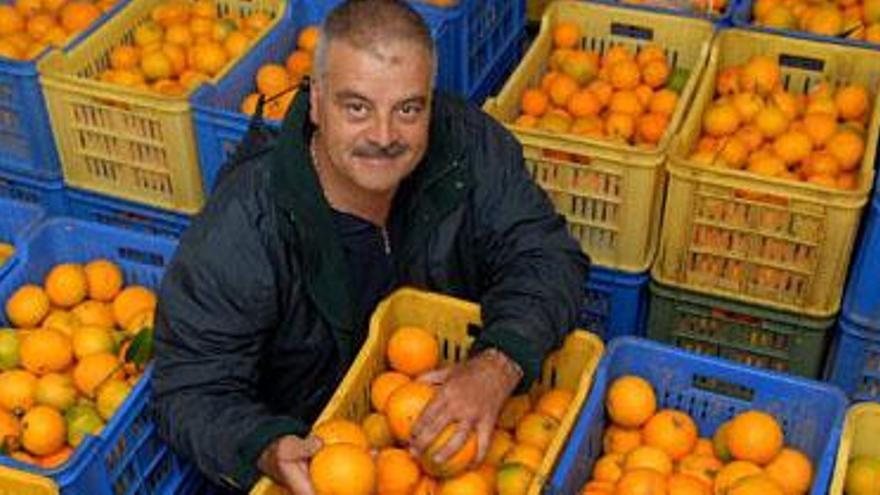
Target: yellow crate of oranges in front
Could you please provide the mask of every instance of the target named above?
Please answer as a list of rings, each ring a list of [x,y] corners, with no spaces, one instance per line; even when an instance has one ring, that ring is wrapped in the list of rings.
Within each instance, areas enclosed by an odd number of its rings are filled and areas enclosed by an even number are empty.
[[[97,21],[102,15],[107,13],[117,4],[117,0],[16,0],[8,4],[0,5],[0,57],[17,60],[30,60],[36,57],[49,47],[61,48],[75,36],[85,31]]]
[[[686,412],[674,409],[658,409],[656,394],[650,383],[639,376],[625,375],[612,382],[604,400],[610,424],[603,433],[601,449],[603,454],[594,464],[590,480],[582,488],[581,495],[639,495],[650,494],[695,495],[804,495],[810,491],[814,475],[814,467],[809,457],[797,449],[785,445],[782,427],[776,418],[765,412],[754,410],[744,411],[723,424],[709,437],[700,437],[696,421]]]
[[[5,303],[5,313],[12,327],[0,329],[0,439],[4,453],[20,461],[45,468],[59,467],[68,459],[86,435],[98,433],[124,401],[141,375],[144,368],[126,360],[126,351],[140,330],[151,326],[157,298],[149,288],[136,285],[125,286],[122,272],[116,264],[106,259],[96,259],[85,264],[59,264],[52,268],[41,285],[27,284],[19,287]]]

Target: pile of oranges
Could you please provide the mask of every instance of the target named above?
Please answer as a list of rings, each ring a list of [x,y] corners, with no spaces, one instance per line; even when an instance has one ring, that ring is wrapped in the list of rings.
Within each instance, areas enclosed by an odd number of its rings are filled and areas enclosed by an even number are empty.
[[[471,433],[463,447],[444,463],[436,463],[432,457],[456,431],[457,425],[453,424],[446,427],[421,458],[415,458],[406,450],[414,424],[436,392],[434,385],[415,380],[420,374],[436,369],[439,363],[440,346],[433,333],[418,327],[400,327],[392,334],[386,349],[386,356],[390,369],[379,374],[371,381],[369,395],[372,412],[358,423],[338,418],[318,425],[312,432],[322,440],[323,446],[310,463],[310,476],[318,494],[344,493],[348,495],[391,494],[418,495],[524,495],[543,458],[544,452],[553,439],[573,397],[572,391],[559,388],[551,389],[536,397],[521,395],[512,397],[503,408],[484,461],[478,466],[473,465],[478,450],[476,434]]]
[[[280,120],[285,116],[289,107],[296,95],[296,89],[290,89],[297,85],[306,75],[311,75],[313,60],[319,37],[319,28],[315,26],[308,26],[299,33],[297,40],[297,48],[288,55],[284,65],[271,63],[262,65],[258,70],[255,79],[257,91],[246,96],[241,103],[240,110],[247,115],[254,115],[261,94],[267,101],[264,108],[264,116],[269,119]]]
[[[809,492],[813,476],[813,467],[809,458],[797,449],[785,447],[783,431],[773,415],[754,410],[743,412],[720,426],[711,438],[701,438],[694,420],[687,413],[673,409],[658,410],[655,392],[650,383],[638,376],[625,375],[612,382],[606,396],[606,409],[610,423],[603,435],[603,454],[594,464],[591,480],[584,485],[580,495],[632,495],[653,494],[688,495],[801,495]]]
[[[148,90],[170,96],[179,96],[220,72],[228,63],[244,53],[260,33],[270,25],[272,18],[264,12],[255,12],[243,18],[226,12],[221,18],[218,7],[213,0],[167,0],[151,9],[150,18],[135,28],[132,33],[132,43],[123,43],[113,49],[109,55],[109,67],[97,75],[99,80],[124,86]]]
[[[834,2],[815,2],[804,0],[755,0],[752,10],[754,24],[779,29],[804,31],[823,36],[842,37],[874,43],[880,43],[880,0],[838,0]]]
[[[123,358],[133,337],[143,328],[151,326],[157,298],[148,288],[135,285],[124,287],[123,273],[114,262],[104,259],[96,259],[86,264],[65,263],[54,266],[45,278],[43,285],[27,284],[16,290],[6,302],[5,309],[9,321],[14,327],[0,330],[0,445],[5,453],[20,461],[46,468],[56,467],[64,463],[87,434],[96,434],[112,416],[128,395],[143,370]]]
[[[690,160],[706,166],[719,166],[748,171],[761,176],[807,182],[829,188],[852,190],[858,187],[858,170],[865,152],[865,131],[872,108],[872,97],[864,86],[851,83],[834,87],[824,83],[815,85],[808,94],[798,94],[786,90],[782,85],[781,71],[777,62],[769,56],[758,55],[741,65],[733,65],[720,70],[715,82],[715,99],[707,107],[702,117],[702,133],[690,156]]]
[[[62,47],[71,37],[84,31],[114,6],[116,0],[27,0],[16,0],[14,4],[0,5],[0,57],[18,60],[28,60],[35,57],[48,47]]]
[[[611,47],[602,54],[577,48],[582,36],[578,24],[560,21],[553,29],[554,49],[548,61],[548,69],[538,84],[524,91],[520,103],[521,114],[513,124],[522,128],[534,128],[549,132],[612,140],[651,147],[656,146],[665,133],[677,104],[680,90],[687,78],[686,70],[673,70],[662,47],[652,44],[642,45],[637,54],[621,44]]]

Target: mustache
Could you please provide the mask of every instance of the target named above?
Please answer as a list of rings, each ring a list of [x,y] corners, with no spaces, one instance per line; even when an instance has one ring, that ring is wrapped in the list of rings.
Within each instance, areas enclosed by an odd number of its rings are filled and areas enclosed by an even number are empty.
[[[395,141],[386,146],[382,146],[374,144],[367,144],[358,147],[353,150],[353,155],[360,158],[373,159],[395,159],[401,156],[409,150],[408,146],[398,141]]]

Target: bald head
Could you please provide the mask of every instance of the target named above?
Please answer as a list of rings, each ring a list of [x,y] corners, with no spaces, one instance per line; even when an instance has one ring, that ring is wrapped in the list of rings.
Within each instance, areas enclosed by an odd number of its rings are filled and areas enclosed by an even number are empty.
[[[316,55],[315,76],[319,83],[326,74],[329,49],[333,43],[345,43],[354,48],[365,51],[382,63],[395,63],[395,60],[386,60],[386,56],[381,49],[384,45],[402,43],[423,51],[426,57],[431,61],[432,73],[436,71],[436,58],[434,42],[429,29],[420,15],[403,0],[346,0],[332,10],[323,23]]]

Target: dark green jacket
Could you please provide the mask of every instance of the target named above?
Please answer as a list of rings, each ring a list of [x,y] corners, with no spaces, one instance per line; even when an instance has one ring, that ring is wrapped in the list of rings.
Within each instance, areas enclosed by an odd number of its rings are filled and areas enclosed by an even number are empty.
[[[355,357],[366,331],[354,325],[351,307],[353,297],[342,247],[307,151],[308,97],[304,90],[295,102],[272,149],[242,165],[224,179],[184,236],[163,281],[157,318],[154,402],[161,435],[212,479],[248,488],[257,478],[256,457],[275,438],[286,433],[305,435]],[[532,182],[524,166],[521,148],[509,132],[472,105],[439,94],[434,98],[429,147],[425,158],[397,192],[388,226],[400,283],[481,302],[484,326],[475,348],[497,347],[518,362],[525,372],[524,387],[539,374],[542,359],[575,324],[589,264],[544,193]]]

